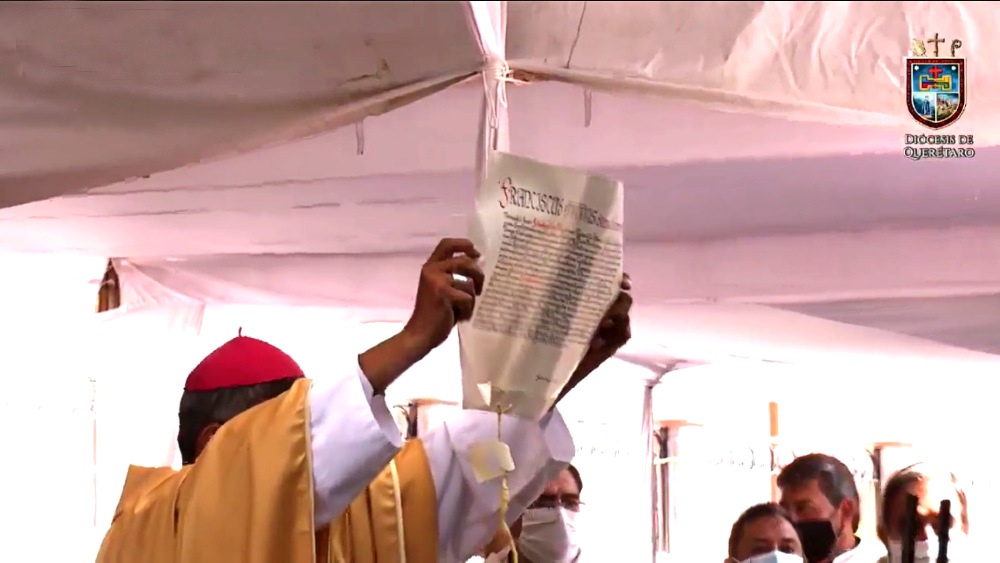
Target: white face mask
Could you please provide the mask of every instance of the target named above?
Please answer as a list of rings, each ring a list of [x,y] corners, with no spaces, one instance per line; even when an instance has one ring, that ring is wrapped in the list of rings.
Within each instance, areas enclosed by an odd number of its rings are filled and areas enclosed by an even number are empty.
[[[577,514],[561,508],[534,508],[525,512],[522,522],[522,529],[517,542],[518,553],[535,563],[572,563],[579,559],[581,550],[579,546],[576,525]]]
[[[915,542],[914,551],[914,563],[935,563],[937,559],[939,544],[937,536],[931,530],[926,530],[927,540],[919,540]],[[898,540],[890,540],[888,543],[889,559],[890,563],[902,563],[902,542]],[[955,538],[949,538],[948,547],[948,557],[949,561],[958,561],[961,554],[961,537]]]
[[[757,555],[744,560],[742,563],[804,563],[803,558],[797,554],[787,553],[779,551],[774,551],[769,553]]]

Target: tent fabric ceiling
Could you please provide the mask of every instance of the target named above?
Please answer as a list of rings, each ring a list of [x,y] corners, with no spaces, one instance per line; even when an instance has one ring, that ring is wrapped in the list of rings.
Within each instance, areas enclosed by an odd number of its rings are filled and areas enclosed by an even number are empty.
[[[250,3],[192,2],[71,2],[61,3],[5,2],[0,8],[0,119],[5,125],[0,136],[0,205],[7,206],[64,193],[72,193],[333,128],[389,109],[477,72],[482,60],[465,2],[272,2]]]
[[[584,126],[581,89],[569,85],[539,84],[509,92],[512,151],[526,156],[614,175],[627,185],[628,236],[634,240],[688,242],[742,237],[908,228],[933,228],[988,224],[1000,214],[1000,198],[990,189],[1000,178],[993,149],[982,149],[977,160],[912,163],[887,150],[899,141],[896,134],[852,128],[694,110],[678,118],[692,134],[680,136],[662,127],[682,107],[638,96],[594,97],[592,125]],[[357,155],[357,132],[349,128],[216,162],[201,164],[60,198],[0,211],[0,246],[27,252],[63,250],[116,256],[155,257],[206,254],[397,252],[426,247],[429,240],[465,230],[475,183],[473,160],[481,86],[456,87],[391,113],[365,120],[363,155]],[[385,231],[365,242],[358,234],[377,224]],[[657,115],[661,120],[622,122],[626,116]],[[859,142],[870,155],[848,154]],[[759,134],[768,129],[780,132],[775,136]],[[710,129],[728,131],[720,139]]]
[[[792,304],[779,306],[785,309],[808,315],[830,319],[845,323],[868,326],[989,353],[1000,354],[1000,336],[997,331],[997,321],[1000,317],[1000,293],[932,299],[918,298],[883,300],[861,300]]]
[[[964,124],[986,144],[1000,128],[990,93],[1000,89],[1000,61],[974,53],[995,53],[997,40],[987,27],[997,14],[990,3],[958,3],[688,2],[352,2],[348,3],[258,2],[254,4],[141,2],[51,3],[7,2],[0,9],[0,51],[7,70],[0,75],[0,118],[5,120],[0,182],[6,205],[84,190],[328,129],[414,99],[482,67],[484,52],[497,38],[482,39],[485,29],[506,29],[505,49],[510,67],[615,91],[639,90],[673,99],[703,102],[732,111],[865,126],[885,126],[899,134],[911,125],[903,102],[902,63],[913,38],[937,34],[964,40],[963,52],[977,65],[969,77],[970,106],[977,116]]]
[[[636,297],[647,304],[717,301],[781,304],[842,301],[851,299],[934,298],[962,295],[989,295],[1000,291],[1000,249],[989,241],[1000,235],[993,227],[920,231],[916,230],[841,234],[765,237],[691,244],[629,243],[625,263],[634,281]],[[147,302],[169,301],[176,292],[192,299],[222,302],[229,296],[236,302],[278,305],[380,306],[403,309],[411,303],[415,275],[433,241],[429,238],[420,251],[360,254],[288,254],[220,255],[119,260],[119,273],[128,285],[146,288]],[[171,288],[163,298],[156,298],[158,287]]]
[[[512,2],[508,4],[507,56],[514,68],[530,68],[576,80],[594,80],[607,87],[619,83],[680,98],[703,100],[733,110],[843,123],[910,125],[904,106],[903,58],[908,57],[913,38],[945,37],[940,54],[948,57],[951,39],[961,39],[964,45],[957,55],[970,59],[969,89],[978,119],[982,114],[986,122],[964,124],[994,141],[997,136],[995,103],[989,100],[1000,84],[1000,63],[986,54],[995,52],[998,40],[989,34],[991,22],[997,21],[996,7],[984,3],[866,2]]]
[[[512,152],[558,164],[611,173],[628,185],[627,262],[642,302],[661,304],[719,301],[789,304],[922,296],[980,295],[998,291],[996,228],[1000,202],[988,189],[1000,173],[988,164],[1000,114],[988,94],[1000,87],[1000,70],[991,53],[997,40],[983,28],[997,11],[985,3],[657,2],[507,2],[197,3],[14,3],[0,5],[0,54],[7,62],[0,76],[0,119],[11,124],[0,135],[0,249],[27,252],[67,252],[128,257],[120,263],[138,304],[191,299],[400,309],[408,305],[416,265],[437,238],[466,231],[472,198],[485,94],[477,70],[498,65],[483,59],[504,54],[520,83],[507,85],[505,114]],[[960,126],[977,137],[979,157],[973,161],[909,163],[900,156],[903,132],[914,132],[903,98],[902,65],[912,37],[960,38],[976,72],[970,72],[970,116]]]

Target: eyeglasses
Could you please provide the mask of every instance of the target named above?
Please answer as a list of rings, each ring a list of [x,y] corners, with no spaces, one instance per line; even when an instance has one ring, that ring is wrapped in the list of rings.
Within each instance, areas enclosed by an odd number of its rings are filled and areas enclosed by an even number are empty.
[[[568,511],[574,512],[578,512],[583,504],[577,495],[541,495],[536,501],[529,506],[529,508],[562,508]]]

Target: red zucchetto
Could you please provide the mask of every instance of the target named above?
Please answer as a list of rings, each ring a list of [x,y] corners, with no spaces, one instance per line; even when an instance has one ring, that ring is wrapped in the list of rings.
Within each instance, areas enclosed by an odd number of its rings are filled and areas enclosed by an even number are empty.
[[[186,380],[184,391],[211,391],[228,388],[255,385],[285,379],[303,377],[304,373],[298,364],[288,355],[276,347],[263,341],[241,335],[224,344],[208,355],[195,367]]]

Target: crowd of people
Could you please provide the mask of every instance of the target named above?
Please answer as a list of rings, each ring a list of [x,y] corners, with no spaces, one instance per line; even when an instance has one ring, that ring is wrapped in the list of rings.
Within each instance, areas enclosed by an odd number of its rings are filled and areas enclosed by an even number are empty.
[[[750,507],[738,517],[732,528],[728,548],[728,563],[902,563],[907,520],[906,500],[909,494],[917,498],[917,509],[914,524],[913,563],[938,563],[938,537],[948,537],[948,561],[972,561],[967,549],[968,509],[965,495],[953,473],[916,463],[899,471],[887,480],[882,490],[882,508],[877,528],[879,541],[863,541],[857,535],[861,517],[861,501],[853,474],[843,462],[829,455],[814,453],[797,458],[783,469],[776,480],[781,494],[779,503],[763,503]],[[949,501],[953,507],[946,531],[938,512],[943,500]]]
[[[845,464],[833,456],[814,453],[797,458],[780,472],[777,481],[780,497],[779,503],[765,502],[747,508],[733,524],[728,543],[728,557],[724,563],[902,563],[906,521],[906,496],[913,495],[918,502],[914,530],[913,563],[938,563],[938,537],[948,536],[948,561],[973,561],[967,541],[969,526],[968,506],[965,494],[953,473],[921,463],[900,469],[886,481],[882,491],[877,540],[862,541],[858,534],[861,518],[861,499],[853,474]],[[512,529],[519,561],[530,563],[567,563],[585,560],[575,522],[581,504],[582,480],[578,471],[571,465],[549,484]],[[505,563],[512,561],[507,539],[498,535],[474,562]],[[942,530],[939,509],[943,500],[948,500],[954,508],[947,532]]]

